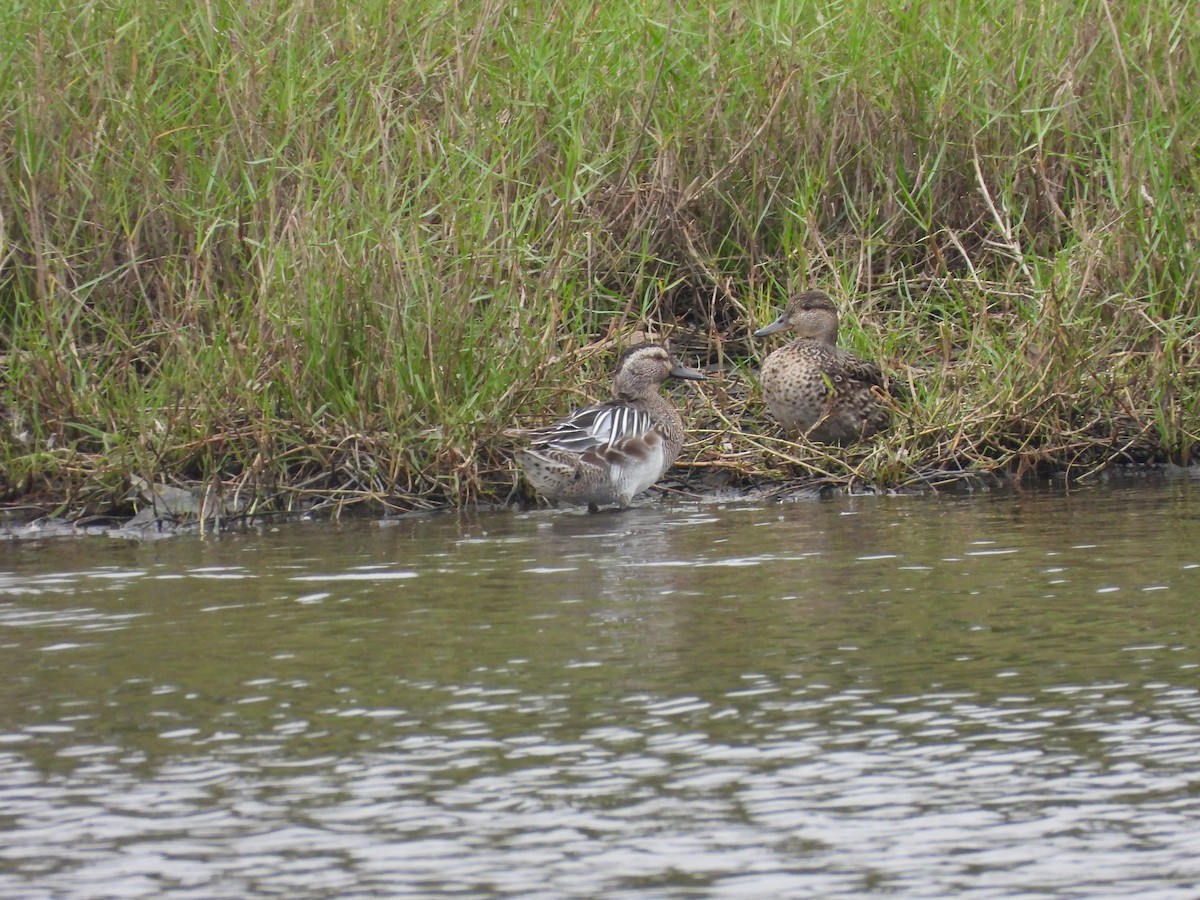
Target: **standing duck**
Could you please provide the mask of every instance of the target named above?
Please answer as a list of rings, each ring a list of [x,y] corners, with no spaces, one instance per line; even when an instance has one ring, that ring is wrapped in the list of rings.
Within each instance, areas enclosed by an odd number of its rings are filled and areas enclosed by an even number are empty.
[[[890,420],[889,408],[881,399],[888,386],[878,366],[837,348],[838,318],[836,307],[828,295],[819,291],[805,291],[792,296],[783,312],[773,323],[754,332],[755,338],[790,329],[797,333],[796,339],[771,353],[762,364],[760,376],[764,399],[771,413],[785,428],[797,430],[814,441],[841,444],[867,437],[888,427]]]
[[[618,358],[613,377],[613,399],[578,410],[556,423],[538,431],[532,445],[515,453],[516,461],[536,490],[547,499],[587,505],[593,511],[604,505],[628,506],[633,498],[657,482],[678,457],[684,438],[683,422],[673,404],[658,391],[669,377],[704,380],[703,373],[675,362],[664,348],[656,344],[644,343],[626,349]]]

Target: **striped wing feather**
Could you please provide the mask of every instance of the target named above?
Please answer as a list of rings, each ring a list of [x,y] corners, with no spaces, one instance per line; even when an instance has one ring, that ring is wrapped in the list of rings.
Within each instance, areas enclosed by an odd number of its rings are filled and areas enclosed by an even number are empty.
[[[644,442],[652,433],[653,423],[649,414],[642,410],[619,402],[612,402],[584,408],[541,432],[535,445],[538,449],[557,450],[578,455],[596,453],[605,456],[628,442]],[[638,456],[638,451],[631,447],[629,451]]]

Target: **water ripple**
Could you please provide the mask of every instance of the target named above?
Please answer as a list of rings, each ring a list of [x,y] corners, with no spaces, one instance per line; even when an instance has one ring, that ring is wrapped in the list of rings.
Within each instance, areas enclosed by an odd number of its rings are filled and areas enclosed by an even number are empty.
[[[1089,517],[1074,498],[1033,498],[1000,503],[885,498],[740,509],[638,509],[602,516],[549,513],[427,519],[295,536],[226,536],[208,543],[72,549],[76,569],[15,553],[0,578],[0,896],[29,897],[547,898],[954,897],[988,898],[1145,897],[1191,900],[1200,877],[1200,627],[1189,612],[1200,581],[1193,554],[1200,532],[1162,498],[1141,508],[1124,496]]]

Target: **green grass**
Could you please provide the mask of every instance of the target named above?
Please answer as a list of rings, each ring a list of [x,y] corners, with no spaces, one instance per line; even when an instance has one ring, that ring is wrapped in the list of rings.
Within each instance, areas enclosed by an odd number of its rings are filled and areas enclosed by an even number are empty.
[[[1175,0],[1089,0],[718,2],[701,9],[663,2],[499,4],[314,0],[161,4],[32,0],[0,10],[0,413],[0,494],[76,514],[111,507],[136,477],[216,482],[276,507],[369,499],[403,507],[504,497],[511,483],[506,430],[543,421],[602,389],[611,349],[637,328],[688,334],[688,346],[747,364],[687,398],[696,436],[684,462],[750,479],[783,475],[912,485],[948,469],[1089,472],[1120,458],[1189,461],[1199,440],[1200,20]],[[757,407],[748,370],[763,348],[746,340],[793,288],[824,287],[844,304],[843,343],[911,378],[917,394],[893,432],[872,445],[834,453],[783,439]]]

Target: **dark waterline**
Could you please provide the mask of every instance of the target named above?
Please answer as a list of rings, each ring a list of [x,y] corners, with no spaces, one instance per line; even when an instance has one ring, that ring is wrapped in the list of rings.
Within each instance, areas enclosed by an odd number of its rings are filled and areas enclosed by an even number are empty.
[[[139,543],[102,539],[0,543],[0,897],[860,897],[1196,897],[1200,876],[1200,489],[1182,479],[1111,488],[959,498],[866,497],[767,505],[649,506],[614,515],[550,511],[413,518],[390,524],[292,525],[257,534]]]

